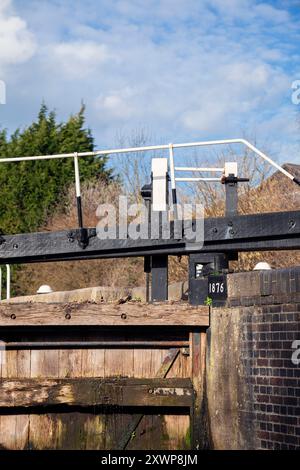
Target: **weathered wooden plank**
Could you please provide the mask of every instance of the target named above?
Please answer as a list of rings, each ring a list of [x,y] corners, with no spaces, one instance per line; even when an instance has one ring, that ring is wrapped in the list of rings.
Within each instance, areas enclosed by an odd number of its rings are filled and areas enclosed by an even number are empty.
[[[16,441],[15,446],[16,449],[26,449],[28,444],[28,437],[30,420],[30,416],[27,414],[16,415],[15,422],[15,437]],[[30,377],[31,369],[31,355],[30,350],[18,350],[17,353],[17,367],[18,379],[23,378]]]
[[[1,376],[7,378],[18,377],[18,373],[17,364],[18,364],[17,359],[18,355],[18,351],[14,351],[12,350],[10,351],[3,351],[2,370]]]
[[[47,377],[52,378],[50,377],[56,378],[58,373],[59,361],[58,350],[48,349],[50,350],[31,350],[31,377]]]
[[[104,356],[105,366],[105,377],[110,377],[108,376],[115,377],[124,377],[128,374],[124,375],[124,366],[127,366],[123,363],[127,360],[129,353],[129,358],[132,354],[132,350],[112,349],[110,350],[105,350]]]
[[[0,449],[10,449],[8,450],[18,449],[16,441],[16,435],[15,435],[17,416],[15,415],[3,415],[1,416],[0,427]]]
[[[61,349],[57,352],[59,352],[59,371],[58,376],[62,378],[73,378],[82,376],[82,355],[83,351],[80,349]]]
[[[33,414],[35,413],[29,415],[28,447],[36,449],[52,449],[50,448],[56,449],[59,431],[58,421],[55,414]],[[31,350],[31,367],[30,374],[31,380],[40,378],[43,379],[46,377],[54,379],[58,377],[59,369],[59,350]],[[41,340],[45,340],[46,336],[41,335]]]
[[[23,449],[26,445],[29,419],[27,414],[23,416],[11,415],[6,416],[0,416],[0,447],[11,449]],[[20,351],[7,351],[3,350],[2,352],[1,365],[2,363],[1,372],[1,376],[8,378],[15,378],[19,375],[23,377],[26,372],[30,373],[30,359],[28,363],[28,353],[27,355]]]
[[[124,450],[129,443],[133,434],[136,430],[145,415],[141,414],[135,416],[132,421],[129,425],[125,430],[121,439],[120,440],[118,447],[119,450]],[[162,363],[159,369],[157,370],[156,375],[157,378],[163,378],[166,384],[166,380],[165,378],[177,357],[179,353],[179,349],[174,348],[169,350]]]
[[[204,442],[206,429],[204,429],[203,415],[204,397],[205,363],[206,337],[206,333],[204,330],[191,333],[190,338],[191,343],[190,348],[192,360],[192,380],[195,392],[194,401],[194,405],[191,411],[191,435],[192,447],[197,450],[205,446]]]
[[[105,422],[103,415],[85,415],[85,421],[83,425],[84,432],[84,436],[81,437],[81,440],[85,446],[85,450],[100,450],[105,448],[105,439],[106,435]],[[73,446],[74,449],[74,443]]]
[[[4,327],[4,343],[16,341],[20,342],[20,348],[17,352],[17,363],[15,351],[0,351],[10,355],[9,363],[3,372],[13,380],[30,376],[41,379],[48,379],[94,377],[101,377],[113,375],[155,377],[167,350],[160,348],[161,344],[154,344],[160,349],[148,349],[147,342],[154,340],[168,341],[187,340],[188,328],[175,327],[169,329],[166,335],[164,326],[153,328],[116,328],[112,329],[107,326],[95,329],[92,325],[83,330],[77,327],[71,328],[47,328],[29,329]],[[116,449],[122,434],[137,415],[124,413],[125,410],[114,405],[103,410],[95,408],[95,416],[86,407],[77,412],[72,406],[55,409],[55,413],[40,413],[40,408],[29,408],[25,409],[30,415],[30,422],[27,414],[13,415],[13,407],[3,419],[2,427],[0,417],[0,445],[6,448],[17,449],[27,448],[44,449]],[[154,416],[144,416],[135,432],[135,436],[128,445],[129,449],[142,448],[146,449],[163,448],[183,448],[183,440],[187,432],[189,416],[174,416],[170,419],[161,415],[161,410],[159,406]],[[112,344],[116,349],[119,341],[126,341],[132,338],[141,340],[142,349],[131,349],[135,344],[121,351],[109,349],[111,345],[108,341],[107,348],[94,349],[93,341],[112,340],[117,342]],[[58,351],[49,350],[49,342],[73,340],[90,342],[91,348],[74,350],[72,348],[62,352],[57,343]],[[45,344],[44,350],[22,350],[21,344],[38,341],[38,345]],[[175,365],[179,375],[183,374],[178,356]],[[174,408],[174,414],[178,413],[178,408]]]
[[[169,371],[166,377],[169,378],[184,377],[191,377],[191,358],[190,349],[186,347],[180,349],[180,354],[179,354],[177,359],[173,366]]]
[[[188,415],[176,414],[178,415],[165,415],[164,420],[165,432],[168,437],[166,444],[168,449],[183,449],[190,448],[191,443],[190,440],[190,416]],[[191,377],[191,356],[188,348],[181,348],[178,356],[172,367],[169,370],[166,376],[167,378],[186,377]]]
[[[132,302],[123,305],[109,304],[92,304],[88,303],[76,304],[42,304],[37,303],[31,304],[0,304],[0,326],[16,326],[61,325],[67,326],[82,325],[107,325],[116,326],[149,325],[175,325],[208,326],[208,307],[205,306],[195,307],[182,302],[174,303],[145,304]]]
[[[3,342],[5,350],[16,350],[45,349],[82,349],[83,351],[101,348],[104,349],[117,347],[122,349],[124,355],[124,349],[137,348],[182,348],[180,347],[188,348],[190,344],[186,341],[163,341],[165,342],[157,341],[130,341],[125,339],[121,341],[21,341],[15,341]]]
[[[174,449],[187,450],[191,448],[190,435],[190,416],[188,415],[176,414],[178,415],[164,415],[164,421],[165,433],[167,437],[165,444],[167,449],[171,450]]]
[[[74,242],[78,234],[77,230],[68,231],[6,235],[1,236],[0,253],[1,264],[10,263],[41,262],[55,260],[104,258],[111,258],[133,256],[146,256],[158,254],[187,254],[197,249],[197,243],[185,238],[184,233],[177,238],[163,239],[142,239],[134,240],[130,238],[123,239],[105,240],[97,238],[95,228],[88,229],[89,245],[84,249]],[[273,249],[297,249],[300,245],[299,233],[300,219],[300,211],[244,215],[237,215],[229,217],[208,218],[204,220],[204,244],[199,244],[199,251],[205,252],[246,251],[261,249],[269,250]],[[186,231],[192,222],[186,221]],[[171,233],[175,231],[171,224]],[[201,227],[203,221],[199,221]],[[291,226],[290,221],[295,222]]]
[[[155,379],[117,379],[113,381],[102,379],[42,379],[38,380],[32,379],[2,379],[0,383],[0,407],[31,407],[55,405],[88,406],[95,405],[108,406],[149,406],[190,407],[193,396],[192,383],[187,379],[167,379],[163,380]]]
[[[163,440],[157,437],[161,435],[162,424],[164,420],[162,415],[157,416],[137,414],[131,416],[126,426],[123,427],[121,435],[118,441],[118,449],[123,449],[125,446],[127,450],[145,449],[159,447],[158,440]],[[134,377],[155,377],[158,373],[166,353],[165,349],[135,349],[134,354]],[[170,345],[170,347],[175,346],[176,345]]]
[[[82,366],[81,377],[105,377],[105,361],[104,363],[106,349],[82,349]]]
[[[0,415],[0,448],[23,450],[27,447],[27,443],[29,424],[29,414],[15,415]],[[4,348],[1,352],[0,365],[0,376],[8,378],[25,377],[30,377],[30,351],[6,351]]]

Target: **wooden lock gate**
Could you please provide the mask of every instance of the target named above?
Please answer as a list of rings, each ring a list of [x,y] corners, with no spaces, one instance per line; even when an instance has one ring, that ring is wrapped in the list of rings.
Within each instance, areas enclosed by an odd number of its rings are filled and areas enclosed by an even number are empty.
[[[300,211],[288,211],[266,214],[238,215],[237,184],[249,180],[238,176],[236,162],[229,162],[222,168],[188,168],[174,166],[174,149],[215,145],[243,144],[299,187],[300,180],[244,139],[231,139],[219,141],[208,141],[56,155],[1,158],[1,164],[57,158],[73,158],[74,164],[78,225],[76,229],[54,232],[0,235],[0,257],[2,264],[10,264],[108,258],[143,257],[148,281],[151,272],[151,300],[156,301],[166,300],[168,293],[168,256],[189,255],[189,301],[200,306],[164,303],[150,304],[135,303],[117,304],[0,304],[1,352],[0,413],[0,446],[5,449],[166,449],[202,448],[205,444],[204,407],[205,353],[206,330],[209,325],[209,307],[205,305],[211,283],[207,275],[227,274],[230,260],[237,260],[240,252],[279,250],[298,250],[300,246]],[[132,240],[127,227],[125,235],[111,239],[98,237],[96,228],[84,227],[81,199],[78,157],[118,154],[168,149],[173,216],[167,224],[170,236],[163,238],[164,226],[163,217],[159,217],[158,237]],[[183,226],[177,216],[176,181],[202,180],[204,178],[176,178],[175,171],[214,171],[223,173],[219,178],[207,178],[225,184],[226,201],[224,217],[193,219]],[[150,185],[142,187],[142,196],[148,209],[151,201],[159,204],[154,210],[160,213],[168,211],[168,175],[165,166],[160,178],[163,188],[157,186],[156,174]],[[189,234],[199,223],[203,230],[200,244],[197,237],[191,241]],[[152,215],[150,209],[148,220],[149,229]]]
[[[0,417],[0,449],[194,449],[203,447],[203,431],[201,422],[205,353],[206,330],[209,320],[209,306],[196,307],[183,303],[164,302],[152,304],[137,302],[128,302],[124,304],[108,303],[56,304],[34,303],[0,304],[1,350]]]

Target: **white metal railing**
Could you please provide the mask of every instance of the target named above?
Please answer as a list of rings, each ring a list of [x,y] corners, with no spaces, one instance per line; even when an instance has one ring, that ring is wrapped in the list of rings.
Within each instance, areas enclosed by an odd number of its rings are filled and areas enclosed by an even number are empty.
[[[10,286],[11,276],[10,265],[8,264],[6,264],[6,299],[10,299]],[[2,300],[2,268],[0,265],[0,300]]]
[[[216,168],[194,167],[174,167],[175,172],[176,171],[183,172],[191,172],[196,173],[194,172],[207,173],[205,172],[216,173],[221,172],[223,175],[224,171],[224,168]],[[175,177],[175,182],[202,182],[200,181],[207,182],[221,182],[221,176],[219,177]]]
[[[175,171],[190,171],[207,172],[222,172],[223,170],[223,168],[214,168],[196,167],[175,167]]]
[[[178,177],[180,178],[175,178],[175,181],[184,182],[198,182],[202,181],[209,182],[219,182],[221,181],[221,177],[217,178],[211,177],[182,177],[184,178]]]
[[[243,144],[282,173],[290,179],[295,181],[295,177],[275,162],[269,157],[249,142],[247,140],[239,138],[240,139],[230,139],[209,141],[197,142],[193,144],[169,144],[169,155],[171,179],[171,184],[173,199],[173,203],[176,204],[176,181],[182,181],[186,182],[190,181],[194,182],[201,181],[209,181],[213,182],[217,181],[221,181],[221,178],[175,178],[175,171],[212,172],[219,172],[225,170],[222,168],[214,168],[180,167],[174,167],[174,148],[181,148],[193,146],[200,147],[205,146],[220,145],[239,144]]]
[[[221,176],[217,177],[175,177],[175,182],[223,182],[223,176],[227,176],[231,174],[237,177],[237,162],[225,162],[224,168],[202,167],[174,167],[175,171],[188,172],[193,172],[193,173],[197,172],[204,173],[208,172],[213,173],[221,173]]]
[[[290,179],[293,180],[299,184],[299,182],[294,176],[249,142],[247,140],[240,138],[235,139],[216,140],[206,141],[201,141],[189,143],[184,143],[159,145],[138,147],[110,149],[93,151],[94,152],[77,152],[61,154],[20,157],[0,158],[0,163],[4,163],[26,161],[72,158],[74,159],[75,182],[76,192],[76,197],[80,200],[80,180],[78,160],[79,157],[94,156],[119,154],[150,151],[165,150],[169,150],[169,165],[172,193],[173,204],[177,204],[176,197],[176,181],[186,181],[186,179],[175,179],[175,171],[220,171],[224,170],[219,168],[201,169],[187,169],[188,167],[174,167],[174,149],[178,149],[194,147],[200,147],[218,145],[240,144],[244,145],[256,154],[266,161],[283,174]],[[219,179],[212,179],[211,181],[219,181]],[[197,181],[202,181],[198,177]]]

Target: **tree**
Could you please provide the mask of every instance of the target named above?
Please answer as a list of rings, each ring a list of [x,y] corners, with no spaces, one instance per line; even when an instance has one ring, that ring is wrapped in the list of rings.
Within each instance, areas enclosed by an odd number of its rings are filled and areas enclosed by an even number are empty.
[[[0,163],[0,186],[1,190],[0,207],[0,229],[2,233],[16,233],[33,231],[44,225],[48,216],[52,214],[57,205],[63,203],[69,187],[74,181],[74,165],[72,157],[65,159],[58,159],[12,163]],[[67,153],[94,150],[94,141],[90,129],[85,128],[84,106],[82,106],[78,114],[72,115],[65,123],[57,123],[55,112],[48,112],[46,105],[42,104],[36,121],[22,131],[18,128],[8,140],[5,130],[0,132],[0,157],[12,157]],[[107,157],[91,157],[79,158],[80,175],[82,182],[91,178],[108,181],[112,179],[111,170],[106,168]]]

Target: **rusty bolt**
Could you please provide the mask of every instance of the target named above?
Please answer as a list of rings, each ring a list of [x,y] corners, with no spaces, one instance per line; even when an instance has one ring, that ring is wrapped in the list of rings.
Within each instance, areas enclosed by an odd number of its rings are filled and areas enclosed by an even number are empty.
[[[189,348],[188,347],[186,348],[182,348],[181,350],[181,354],[184,356],[189,356],[190,354]]]

